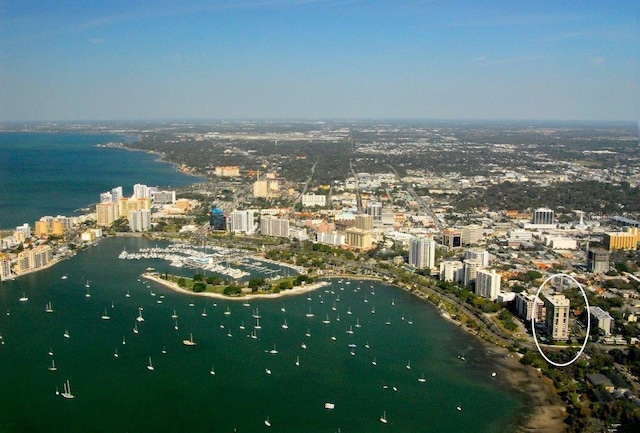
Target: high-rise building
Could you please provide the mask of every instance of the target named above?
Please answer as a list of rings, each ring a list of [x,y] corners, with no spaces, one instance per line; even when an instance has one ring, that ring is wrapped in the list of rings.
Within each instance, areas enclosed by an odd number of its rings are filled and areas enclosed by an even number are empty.
[[[139,184],[135,184],[133,188],[133,196],[136,198],[150,198],[150,189],[147,185]]]
[[[260,220],[260,228],[261,234],[266,236],[283,237],[289,237],[289,220],[268,215],[263,215]]]
[[[462,228],[461,241],[463,245],[470,245],[477,244],[483,237],[483,227],[476,224],[472,224]]]
[[[96,205],[96,213],[97,225],[102,226],[109,226],[117,219],[118,215],[118,203],[100,203]]]
[[[371,230],[364,230],[356,227],[352,227],[345,231],[345,243],[349,246],[353,248],[364,250],[368,250],[373,248]]]
[[[227,227],[226,226],[226,217],[221,209],[217,208],[213,208],[210,213],[209,224],[210,222],[210,229],[220,231],[225,231]]]
[[[11,261],[8,255],[4,253],[0,253],[0,281],[2,281],[13,278],[11,270]]]
[[[253,183],[253,196],[257,198],[264,198],[268,197],[269,193],[268,186],[268,181],[264,180],[260,180]]]
[[[528,324],[531,321],[534,310],[534,302],[535,296],[532,294],[527,294],[526,292],[523,292],[516,294],[515,303],[516,311],[519,317],[527,321]],[[540,323],[544,321],[544,303],[539,297],[536,302],[535,315],[536,313],[535,322]]]
[[[111,191],[107,192],[100,193],[100,198],[99,203],[110,203],[114,201],[113,198]]]
[[[460,282],[464,281],[464,264],[459,261],[450,261],[442,261],[440,264],[440,280],[445,281],[456,282]]]
[[[610,256],[609,251],[599,248],[589,248],[587,255],[587,267],[589,271],[595,274],[603,274],[609,271],[609,266]]]
[[[35,222],[34,231],[36,236],[39,237],[47,236],[49,233],[49,225],[47,221],[45,220],[40,220]]]
[[[371,202],[367,205],[366,212],[367,214],[372,216],[374,221],[381,221],[382,215],[382,203],[378,202]]]
[[[420,269],[429,268],[433,268],[435,265],[435,242],[432,237],[418,236],[410,238],[409,245],[409,258],[408,262],[410,265]]]
[[[494,270],[479,269],[476,275],[475,293],[483,297],[494,301],[498,298],[498,294],[500,290],[501,276]]]
[[[462,231],[458,229],[454,229],[448,228],[443,231],[443,241],[444,245],[453,248],[458,248],[462,246]]]
[[[550,209],[546,208],[540,208],[535,210],[532,218],[532,223],[536,225],[554,225],[554,211]]]
[[[118,202],[123,196],[123,191],[122,186],[119,186],[111,189],[112,201],[114,202]]]
[[[24,223],[23,225],[19,226],[16,227],[15,232],[24,234],[25,239],[31,237],[31,229],[28,223]]]
[[[569,340],[569,318],[570,300],[561,294],[544,295],[544,303],[546,310],[546,319],[545,321],[547,330],[552,339],[557,340]]]
[[[52,248],[48,245],[40,245],[32,249],[28,249],[18,253],[16,264],[16,269],[17,273],[22,273],[45,266],[52,260]]]
[[[478,248],[473,249],[469,249],[465,250],[465,254],[464,259],[478,259],[481,267],[488,267],[490,263],[490,255],[488,251]]]
[[[471,287],[475,282],[478,270],[481,268],[480,260],[476,258],[477,259],[467,259],[463,261],[464,265],[464,286]]]
[[[151,223],[151,211],[143,209],[129,211],[128,220],[131,231],[136,232],[140,232],[149,230]]]
[[[369,231],[373,229],[373,216],[364,214],[357,214],[359,215],[355,215],[355,222],[354,227],[361,230]]]
[[[230,230],[233,232],[242,232],[248,234],[252,234],[255,232],[254,215],[255,210],[236,210],[231,213],[230,218]]]
[[[603,331],[606,336],[610,335],[614,321],[614,320],[610,314],[599,307],[595,306],[590,308],[589,311],[591,315],[591,319],[598,328]]]
[[[157,205],[168,204],[175,204],[176,200],[176,195],[175,191],[162,190],[164,191],[156,191],[152,192],[152,199],[153,203]]]

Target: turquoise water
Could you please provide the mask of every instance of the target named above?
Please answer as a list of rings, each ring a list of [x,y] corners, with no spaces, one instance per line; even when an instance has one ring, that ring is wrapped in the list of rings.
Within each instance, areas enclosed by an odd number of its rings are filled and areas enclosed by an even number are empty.
[[[131,432],[256,432],[269,430],[283,432],[414,432],[421,431],[448,432],[474,431],[497,432],[510,430],[523,402],[501,389],[481,343],[441,318],[432,307],[396,287],[368,281],[332,282],[331,286],[307,294],[268,300],[251,300],[249,308],[240,302],[217,300],[175,293],[156,284],[138,280],[147,266],[158,266],[158,262],[117,260],[124,246],[129,252],[150,245],[145,239],[109,239],[49,269],[0,284],[0,331],[4,342],[0,350],[0,431]],[[69,379],[75,399],[67,401],[54,393]],[[255,322],[251,315],[257,306],[262,317],[256,340],[248,337]],[[140,306],[144,308],[138,334],[132,332]],[[188,348],[181,343],[191,332],[198,346]],[[45,313],[45,304],[50,301],[55,312]],[[85,281],[90,280],[90,298],[86,297]],[[58,371],[47,370],[53,357]],[[325,402],[335,403],[335,410],[324,409]],[[155,370],[146,369],[151,355]],[[389,424],[378,421],[385,411]],[[100,319],[106,308],[111,320]],[[178,330],[171,315],[176,309]],[[348,344],[357,344],[352,356]],[[270,429],[263,422],[268,417],[272,425]],[[18,301],[24,292],[29,301]],[[332,323],[321,323],[328,314]],[[285,317],[290,328],[281,328]],[[426,383],[417,381],[424,372]],[[278,354],[268,353],[275,345]],[[311,308],[314,318],[305,316]],[[71,338],[62,336],[67,329]],[[232,314],[223,314],[228,306]],[[466,362],[457,357],[464,353]]]
[[[171,164],[157,162],[158,156],[142,153],[110,148],[99,148],[94,145],[127,140],[131,138],[107,134],[51,133],[26,133],[0,132],[0,228],[12,228],[26,222],[33,226],[34,221],[45,215],[59,215],[72,216],[76,210],[98,202],[100,193],[122,185],[125,195],[131,195],[134,183],[141,183],[150,186],[178,187],[192,184],[198,179],[176,172]]]

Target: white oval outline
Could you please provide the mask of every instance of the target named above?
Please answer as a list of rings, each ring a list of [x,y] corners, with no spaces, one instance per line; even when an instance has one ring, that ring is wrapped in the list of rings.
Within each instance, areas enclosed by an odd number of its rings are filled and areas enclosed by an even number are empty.
[[[537,291],[533,302],[531,322],[532,330],[534,341],[539,352],[547,362],[557,367],[564,367],[570,365],[576,361],[584,351],[589,338],[591,321],[590,308],[585,291],[575,278],[567,274],[561,273],[550,275],[542,284],[541,284]],[[581,291],[586,304],[587,314],[587,332],[581,348],[573,359],[564,363],[557,363],[549,359],[542,350],[537,339],[535,328],[535,313],[538,298],[543,287],[552,279],[559,276],[570,278],[578,287]]]

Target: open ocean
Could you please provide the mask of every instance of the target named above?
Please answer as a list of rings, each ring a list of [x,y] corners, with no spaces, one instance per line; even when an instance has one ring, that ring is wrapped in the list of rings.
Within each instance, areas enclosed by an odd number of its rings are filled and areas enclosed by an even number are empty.
[[[171,269],[162,261],[117,259],[123,248],[130,252],[156,244],[141,238],[109,238],[54,267],[0,284],[0,432],[269,432],[501,432],[513,430],[525,410],[523,401],[508,390],[501,374],[494,378],[485,345],[442,318],[432,306],[397,287],[365,280],[332,280],[331,286],[298,296],[250,301],[250,305],[176,293],[139,277],[149,265],[162,272]],[[112,141],[114,137],[90,135],[73,139],[40,135],[27,146],[12,145],[15,152],[25,150],[23,157],[10,156],[37,171],[30,161],[52,142],[75,142],[66,153],[76,159],[80,154],[91,163],[58,159],[49,172],[38,170],[39,176],[20,174],[22,186],[38,204],[25,203],[18,220],[1,210],[9,225],[33,221],[41,214],[63,213],[95,201],[99,192],[121,184],[127,191],[134,183],[183,185],[197,180],[172,173],[172,166],[155,163],[148,154],[92,148],[92,142]],[[75,399],[65,399],[56,394],[68,379]],[[254,339],[249,336],[255,324],[254,309],[259,307],[261,328]],[[192,333],[197,345],[189,348],[181,343]],[[86,168],[87,163],[100,168],[100,176]],[[141,306],[145,322],[135,321]],[[81,201],[71,201],[70,195],[82,195]],[[335,403],[334,409],[325,409],[325,403]],[[49,301],[54,312],[44,312]],[[154,371],[147,368],[151,356]],[[101,319],[106,310],[110,320]],[[384,413],[388,423],[379,422]],[[49,371],[53,360],[57,370]],[[54,196],[59,203],[48,202]]]
[[[98,144],[105,144],[109,142],[124,142],[133,138],[107,134],[45,133],[0,132],[0,229],[12,229],[26,222],[33,226],[35,221],[43,216],[74,215],[74,211],[99,201],[99,194],[121,185],[125,195],[132,195],[133,184],[140,183],[150,186],[179,187],[195,183],[200,179],[177,172],[172,164],[158,162],[158,156],[141,152],[133,152],[122,149],[94,147]]]

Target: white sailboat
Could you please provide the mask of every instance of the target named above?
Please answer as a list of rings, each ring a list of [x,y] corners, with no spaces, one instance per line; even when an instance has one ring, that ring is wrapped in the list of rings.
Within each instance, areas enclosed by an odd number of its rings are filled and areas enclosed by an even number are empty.
[[[124,335],[122,339],[122,344],[125,345],[126,345],[126,340]]]
[[[28,301],[28,297],[26,297],[26,295],[23,291],[23,296],[20,298],[19,299],[20,302],[24,302]]]
[[[163,346],[163,348],[161,352],[162,354],[166,354],[167,353],[166,346]]]
[[[128,298],[131,297],[129,290],[128,288],[125,296]]]
[[[377,366],[377,362],[375,356],[372,361],[372,365]]]
[[[177,330],[179,329],[177,321],[177,319],[174,324],[174,329]]]
[[[114,351],[113,357],[114,356],[116,358],[120,357],[119,356],[117,348],[117,346]]]
[[[311,337],[310,329],[309,328],[305,334],[306,337]]]
[[[206,308],[203,308],[203,312],[201,314],[202,317],[207,317],[207,315]]]
[[[224,313],[224,315],[230,315],[231,313],[229,306],[227,306],[227,308]]]
[[[174,319],[176,319],[178,316],[175,309],[174,308],[173,313],[171,317]]]
[[[240,330],[245,330],[246,328],[243,321],[242,321],[240,326],[239,327]]]
[[[210,371],[211,376],[212,375],[215,375],[216,374],[214,369],[213,364]]]
[[[256,325],[253,327],[256,329],[261,329],[261,324],[260,326],[259,318],[256,318]]]
[[[314,314],[312,312],[311,307],[309,307],[309,311],[310,312],[306,313],[306,317],[314,317]]]
[[[268,352],[271,354],[277,354],[278,352],[276,348],[276,346],[274,343],[273,349]]]
[[[383,411],[383,415],[380,418],[380,422],[384,423],[385,425],[388,421],[387,420],[386,414],[386,411]]]
[[[140,307],[138,310],[139,312],[138,317],[135,319],[139,322],[144,322],[144,319],[142,315],[142,310]]]
[[[267,417],[267,418],[264,422],[264,423],[267,427],[271,427],[271,423],[269,419],[269,417]]]
[[[50,367],[48,367],[48,370],[51,371],[56,371],[57,369],[57,367],[55,365],[54,359],[52,359],[52,363]]]
[[[409,371],[411,369],[411,365],[410,360],[409,360],[406,366],[406,367]]]
[[[46,304],[45,311],[47,313],[53,313],[54,310],[53,310],[51,302],[49,302]]]
[[[155,370],[154,369],[154,365],[153,367],[151,356],[149,356],[149,362],[147,366],[147,369],[151,371]]]
[[[133,331],[136,335],[137,334],[139,333],[138,327],[137,329],[137,324],[138,323],[134,322],[134,326]]]
[[[426,379],[423,372],[422,375],[419,379],[418,377],[418,382],[424,383],[425,381],[426,383]]]
[[[300,365],[299,356],[296,357],[295,365],[298,366]]]
[[[105,313],[101,316],[102,320],[109,320],[110,318],[111,317],[107,314],[107,310],[105,307],[104,312]]]
[[[186,346],[194,346],[197,344],[193,341],[193,337],[191,332],[190,334],[190,338],[188,339],[183,340],[183,344]]]
[[[351,325],[350,324],[348,331],[347,329],[346,333],[351,334],[353,334],[353,330]]]
[[[50,346],[49,353],[48,351],[49,356],[53,356],[54,354],[54,353],[51,347]],[[0,338],[1,340],[1,336]]]
[[[328,313],[323,321],[324,324],[329,324],[330,322],[330,320],[328,315]]]
[[[70,338],[70,335],[68,330],[65,330],[63,336],[66,338]]]
[[[284,329],[288,329],[288,327],[289,327],[287,323],[286,318],[284,319],[284,323],[280,326]]]
[[[90,298],[91,296],[91,295],[88,288],[87,289],[85,295],[86,298]]]
[[[306,349],[307,347],[305,343],[303,342],[301,345],[301,347],[302,349]]]
[[[76,397],[71,393],[69,380],[68,379],[64,385],[64,389],[62,393],[60,393],[61,396],[66,399],[72,399]]]
[[[356,323],[356,325],[354,325],[358,328],[362,327],[361,326],[360,321],[359,323],[359,318],[357,318]]]

